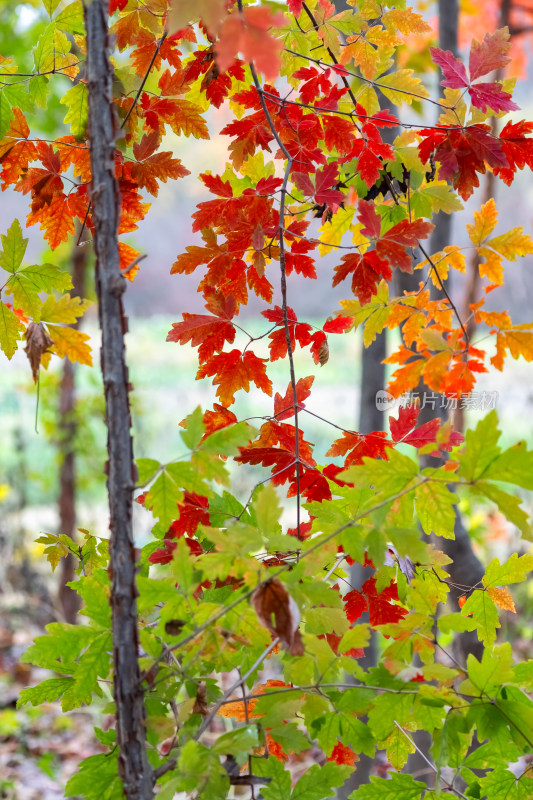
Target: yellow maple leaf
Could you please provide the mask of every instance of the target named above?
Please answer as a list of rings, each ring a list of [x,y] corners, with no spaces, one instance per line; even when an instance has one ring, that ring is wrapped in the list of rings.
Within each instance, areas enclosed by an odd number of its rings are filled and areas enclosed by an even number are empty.
[[[366,111],[368,115],[376,114],[381,108],[377,94],[373,86],[369,84],[363,87],[357,94],[357,101]]]
[[[362,38],[359,38],[350,43],[342,50],[340,58],[340,63],[345,64],[352,60],[359,69],[363,77],[369,80],[374,79],[382,70],[385,61],[391,57],[394,51],[393,47],[389,46],[379,50],[373,43],[369,42]],[[366,106],[367,113],[370,113]]]
[[[462,98],[463,90],[446,88],[444,91],[444,97],[439,100],[444,109],[438,120],[441,125],[455,125],[459,124],[464,125],[466,120],[467,108],[466,101]]]
[[[388,11],[383,15],[382,20],[387,29],[393,28],[399,30],[402,34],[407,35],[411,33],[425,33],[433,31],[431,27],[423,18],[421,14],[414,13],[412,6],[405,9],[392,9]]]
[[[478,253],[481,258],[485,258],[486,260],[479,263],[479,272],[481,277],[487,277],[492,284],[503,285],[503,260],[500,254],[486,247],[478,247]]]
[[[48,325],[47,330],[54,343],[51,350],[61,358],[67,356],[71,362],[79,362],[92,367],[92,358],[91,349],[87,342],[91,339],[88,335],[72,327],[64,327],[56,325]]]
[[[524,256],[533,253],[533,241],[529,235],[523,234],[523,227],[521,226],[512,229],[506,233],[487,241],[486,245],[499,253],[508,260],[515,261],[518,256]]]
[[[68,292],[57,299],[51,295],[47,297],[41,308],[41,320],[48,323],[65,323],[69,324],[76,323],[79,316],[80,318],[90,304],[87,300],[82,300],[77,296],[72,297]]]
[[[384,95],[395,104],[407,103],[411,104],[416,100],[429,97],[429,93],[418,77],[414,76],[414,70],[406,68],[381,76],[377,84],[381,89]]]
[[[528,362],[533,361],[533,333],[530,329],[533,325],[522,326],[503,332],[498,332],[496,336],[496,354],[491,358],[491,362],[494,367],[501,371],[502,370],[505,357],[505,351],[508,350],[511,356],[515,359],[522,357]]]
[[[430,270],[430,277],[435,286],[440,288],[441,282],[447,279],[449,274],[449,269],[452,268],[462,273],[465,272],[466,259],[459,246],[445,246],[444,251],[440,251],[431,256],[431,261],[435,268]],[[420,269],[430,264],[427,259],[415,265],[415,269]]]
[[[504,330],[512,327],[512,321],[507,311],[501,312],[491,312],[477,311],[475,315],[475,322],[483,322],[488,325]]]
[[[513,597],[510,591],[507,587],[499,588],[494,588],[490,587],[487,590],[490,597],[498,608],[516,613]]]
[[[473,244],[477,247],[484,243],[496,226],[498,219],[498,212],[493,198],[484,203],[479,211],[474,211],[474,224],[467,224],[466,227],[469,237]]]
[[[319,230],[320,234],[320,240],[319,251],[322,256],[334,249],[335,245],[339,245],[344,235],[350,228],[352,222],[355,209],[352,205],[345,209],[339,208],[330,221],[326,222]]]

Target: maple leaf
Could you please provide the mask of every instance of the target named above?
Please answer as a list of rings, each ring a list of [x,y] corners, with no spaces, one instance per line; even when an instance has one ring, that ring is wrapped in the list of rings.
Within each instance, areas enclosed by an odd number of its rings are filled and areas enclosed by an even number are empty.
[[[2,166],[1,176],[3,189],[19,180],[22,175],[26,173],[29,165],[37,156],[37,149],[35,143],[28,140],[30,136],[30,130],[22,111],[18,108],[14,108],[12,119],[4,137],[0,142],[0,162]]]
[[[207,126],[201,114],[201,108],[195,104],[180,97],[188,88],[184,81],[184,74],[181,69],[174,72],[166,69],[160,77],[158,83],[161,92],[161,96],[149,95],[145,91],[141,96],[140,104],[145,121],[145,126],[162,134],[167,123],[176,135],[192,136],[196,138],[209,138]]]
[[[270,343],[269,345],[271,362],[287,356],[287,341],[285,328],[283,318],[283,310],[277,305],[272,309],[260,313],[267,319],[277,324],[279,329],[269,334]],[[312,327],[306,323],[299,323],[295,313],[291,307],[287,307],[287,314],[289,337],[292,351],[294,350],[297,340],[301,347],[309,345],[312,341]]]
[[[387,261],[381,258],[376,251],[376,249],[364,254],[349,253],[341,257],[341,264],[335,267],[333,286],[337,285],[351,274],[352,278],[351,288],[353,293],[363,305],[367,304],[377,292],[377,288],[381,279],[392,280],[392,272]]]
[[[439,177],[444,180],[450,180],[463,199],[467,200],[479,184],[477,173],[484,174],[486,170],[485,162],[493,169],[508,169],[509,165],[507,158],[498,139],[493,136],[489,125],[483,124],[475,124],[460,128],[441,128],[419,131],[422,140],[418,145],[421,161],[426,162],[432,153],[440,164]]]
[[[274,416],[279,422],[294,416],[294,408],[295,402],[301,408],[305,408],[304,400],[311,395],[311,387],[314,380],[314,375],[308,377],[299,379],[296,384],[296,398],[295,400],[292,384],[289,383],[284,398],[277,392],[274,397]]]
[[[317,170],[315,178],[315,186],[307,174],[295,172],[292,176],[295,183],[307,196],[313,196],[317,204],[338,205],[342,202],[344,195],[340,190],[333,188],[333,184],[337,182],[338,171],[338,167],[336,163],[328,164],[324,169]]]
[[[28,215],[27,226],[40,223],[40,229],[44,231],[44,237],[48,242],[52,250],[57,248],[61,242],[68,240],[69,236],[73,234],[75,228],[74,221],[76,217],[81,221],[85,219],[88,203],[86,196],[81,190],[68,195],[56,194],[51,198],[49,203],[45,203],[35,212]]]
[[[500,133],[499,138],[502,151],[508,162],[508,166],[504,167],[496,166],[494,169],[494,174],[501,178],[507,185],[511,185],[517,169],[523,169],[526,165],[533,170],[533,138],[527,138],[526,135],[533,132],[533,122],[520,121],[516,123],[508,122]]]
[[[416,422],[420,412],[420,407],[416,405],[408,405],[406,406],[400,406],[397,421],[393,416],[389,417],[389,422],[392,439],[396,443],[402,442],[418,448],[436,440],[441,421],[439,417],[428,421],[418,428],[415,428]]]
[[[217,714],[224,717],[234,718],[238,721],[246,721],[246,712],[243,700],[236,700],[225,703],[218,709]],[[253,695],[261,695],[271,689],[287,687],[288,685],[281,680],[269,679],[266,683],[257,685],[253,687]],[[254,708],[258,701],[258,698],[253,698],[247,702],[248,718],[258,718],[263,715],[254,713]]]
[[[406,247],[416,247],[420,238],[426,238],[435,226],[421,219],[417,219],[411,222],[407,219],[402,220],[384,233],[381,233],[381,219],[377,213],[374,203],[360,198],[358,205],[358,217],[363,225],[361,233],[376,241],[376,253],[380,260],[388,262],[390,266],[397,267],[406,272],[412,272],[412,259],[406,251]],[[379,263],[374,260],[374,264],[379,267]]]
[[[254,465],[261,464],[272,468],[272,485],[281,485],[289,481],[288,496],[295,496],[299,488],[301,494],[309,499],[321,500],[332,496],[327,481],[317,469],[310,444],[304,440],[302,430],[298,429],[298,455],[296,449],[295,427],[272,420],[261,426],[259,437],[248,447],[240,447],[240,455],[234,460]],[[296,475],[298,469],[299,487],[297,484]]]
[[[486,590],[492,600],[498,608],[516,613],[513,597],[511,593],[507,587],[499,588],[490,587]]]
[[[198,379],[208,376],[213,377],[213,384],[217,386],[217,395],[225,407],[230,406],[234,401],[235,392],[242,388],[248,392],[250,387],[250,381],[267,394],[272,395],[272,384],[266,373],[265,360],[257,357],[252,351],[248,350],[243,354],[240,350],[235,349],[228,353],[221,353],[211,356],[199,369],[196,377]]]
[[[449,51],[444,51],[438,48],[430,48],[431,54],[434,61],[442,70],[445,79],[440,84],[449,88],[467,88],[473,105],[485,112],[489,108],[496,112],[518,110],[519,106],[511,100],[511,94],[503,90],[502,85],[496,82],[489,83],[485,82],[473,84],[472,81],[495,70],[503,69],[511,59],[506,55],[510,48],[509,30],[505,28],[497,30],[494,34],[487,33],[481,43],[476,40],[472,41],[469,63],[470,79],[462,62]]]
[[[338,764],[344,764],[352,766],[359,760],[359,756],[353,751],[351,747],[343,745],[341,742],[337,742],[330,756],[328,756],[327,760],[336,762]]]
[[[63,181],[60,176],[61,167],[59,155],[50,144],[43,142],[38,142],[36,155],[43,167],[31,167],[24,170],[20,179],[14,188],[24,194],[31,192],[32,202],[32,212],[36,213],[45,205],[50,205],[53,199],[63,191]]]
[[[274,13],[266,6],[245,7],[242,12],[234,12],[226,17],[221,27],[215,50],[219,69],[223,72],[229,68],[236,57],[237,53],[241,52],[245,61],[254,62],[257,69],[264,74],[267,80],[273,80],[278,76],[280,68],[280,59],[279,55],[283,44],[269,33],[270,27],[283,26],[285,19],[282,13]]]
[[[376,589],[376,580],[373,576],[365,582],[362,587],[362,592],[365,596],[368,607],[370,625],[374,626],[389,623],[397,622],[407,615],[407,610],[392,602],[399,600],[398,596],[397,585],[394,581],[382,591],[378,593]]]
[[[256,612],[259,622],[270,631],[273,636],[278,637],[285,649],[293,656],[304,656],[304,648],[298,626],[300,619],[299,609],[282,582],[276,577],[260,585],[254,592],[251,598],[251,602]]]
[[[133,144],[133,153],[138,163],[128,162],[126,174],[136,181],[139,188],[146,188],[148,192],[155,196],[158,196],[158,180],[166,183],[169,178],[174,180],[189,175],[190,171],[183,167],[180,160],[173,157],[171,151],[164,151],[156,152],[159,145],[159,131],[154,131],[144,136],[140,142]]]
[[[68,357],[71,362],[78,362],[92,367],[92,356],[90,344],[90,336],[80,331],[70,327],[61,326],[53,324],[47,324],[47,332],[53,341],[53,345],[49,349],[60,358]]]
[[[346,467],[352,464],[362,464],[364,457],[377,458],[387,458],[386,453],[386,448],[392,444],[387,439],[386,432],[378,431],[366,434],[344,431],[343,435],[332,444],[326,454],[328,456],[346,456],[345,461]]]
[[[209,315],[198,315],[184,312],[182,322],[172,324],[172,329],[167,336],[167,340],[183,344],[190,342],[192,346],[199,346],[198,355],[201,362],[205,361],[216,353],[221,352],[226,342],[231,343],[235,340],[235,327],[231,322],[236,310],[235,298],[231,295],[219,297],[213,296],[206,306],[213,313]],[[215,315],[218,310],[219,314]]]
[[[204,438],[205,438],[215,431],[236,423],[239,420],[233,412],[221,405],[215,403],[212,410],[206,410],[203,419],[205,429]]]
[[[354,623],[362,616],[363,612],[367,610],[367,603],[364,594],[356,590],[352,590],[344,595],[343,600],[346,616],[350,623]]]

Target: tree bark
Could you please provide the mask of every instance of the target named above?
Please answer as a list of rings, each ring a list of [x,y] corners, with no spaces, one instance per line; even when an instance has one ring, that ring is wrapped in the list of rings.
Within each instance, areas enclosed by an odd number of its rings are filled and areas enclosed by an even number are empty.
[[[59,515],[59,531],[76,541],[76,456],[74,444],[77,428],[75,413],[76,398],[75,393],[76,368],[69,359],[63,361],[63,369],[59,393],[59,447],[61,462],[60,466],[58,507]],[[61,563],[58,594],[64,617],[68,623],[75,623],[80,604],[80,596],[66,584],[75,579],[76,558],[70,553]],[[73,253],[72,274],[73,291],[72,296],[85,297],[85,272],[87,264],[87,251],[85,246],[78,248],[75,244]]]
[[[91,197],[96,259],[96,287],[102,340],[101,361],[105,391],[108,459],[107,480],[110,514],[110,552],[112,576],[111,598],[114,664],[114,696],[116,705],[117,741],[119,748],[119,769],[126,797],[132,800],[146,800],[152,797],[153,773],[147,757],[145,735],[145,712],[138,657],[138,624],[136,597],[135,562],[132,522],[132,502],[135,480],[128,390],[129,386],[125,354],[124,334],[127,328],[122,301],[126,281],[120,273],[117,231],[120,211],[120,196],[115,174],[115,138],[117,127],[112,98],[112,84],[113,72],[109,57],[108,0],[85,0],[84,6],[87,40],[89,116],[89,136],[92,178]]]

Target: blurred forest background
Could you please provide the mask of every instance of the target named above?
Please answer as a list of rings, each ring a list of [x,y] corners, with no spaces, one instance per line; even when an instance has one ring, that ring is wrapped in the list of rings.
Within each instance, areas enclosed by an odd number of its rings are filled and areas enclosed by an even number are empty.
[[[103,470],[106,456],[95,305],[84,317],[84,328],[93,339],[95,368],[57,365],[41,375],[39,390],[34,385],[27,360],[21,351],[0,366],[0,797],[21,800],[62,797],[64,783],[81,759],[98,749],[89,736],[93,721],[82,711],[64,715],[53,703],[43,710],[27,707],[15,715],[15,699],[21,687],[42,679],[37,670],[19,662],[22,652],[49,621],[74,619],[76,609],[73,596],[64,586],[74,576],[67,561],[52,574],[37,538],[47,532],[74,533],[78,527],[98,537],[107,537],[107,510]],[[227,138],[217,134],[227,119],[225,106],[208,113],[213,138],[207,142],[167,136],[166,149],[173,149],[192,173],[187,178],[162,186],[150,213],[129,241],[146,256],[125,296],[130,330],[127,341],[132,384],[135,456],[169,460],[179,455],[178,424],[196,405],[209,406],[216,396],[207,381],[196,382],[193,351],[165,341],[167,332],[183,311],[203,312],[195,276],[170,276],[170,268],[177,254],[197,241],[191,231],[191,213],[208,194],[196,175],[207,170],[224,171]],[[333,338],[330,359],[314,381],[314,409],[318,414],[334,405],[339,423],[357,430],[361,415],[361,344],[356,333]],[[520,360],[507,364],[505,379],[497,372],[480,378],[478,391],[498,392],[496,405],[507,443],[523,438],[533,444],[533,386],[530,368]],[[0,0],[0,55],[13,57],[32,71],[31,51],[47,15],[39,1],[22,3]],[[503,559],[520,548],[515,532],[500,516],[478,507],[461,509],[476,552],[485,564],[494,554]],[[533,4],[524,2],[515,20],[512,74],[520,79],[514,98],[523,109],[514,116],[533,120],[532,59]],[[299,291],[298,276],[290,277],[289,302],[306,322],[335,311],[347,287],[330,288],[336,254],[324,256],[314,290]],[[497,307],[509,309],[516,324],[532,322],[533,256],[507,266],[505,287],[498,290]],[[521,224],[529,234],[533,226],[533,189],[528,173],[519,173],[511,189],[498,182],[496,198],[502,231]],[[438,76],[430,67],[428,45],[438,43],[438,3],[412,2],[433,24],[433,37],[410,37],[401,55],[405,65],[420,69],[433,96],[438,96]],[[502,12],[501,0],[467,1],[460,3],[459,50],[464,55],[471,39],[496,28]],[[523,657],[533,658],[533,585],[516,599],[518,615],[509,614],[502,633]],[[63,245],[50,260],[71,266],[78,293],[94,299],[91,254],[83,231],[80,246]],[[65,108],[58,102],[66,86],[58,75],[53,100],[42,113],[41,137],[57,136],[64,126]],[[27,198],[9,189],[1,195],[0,233],[4,233],[15,217],[23,224],[27,215]],[[461,245],[468,243],[465,227],[483,200],[484,182],[462,211],[453,214],[451,243]],[[28,256],[36,262],[49,259],[37,228],[28,228]],[[136,536],[142,545],[148,535],[151,516],[139,506],[135,510]],[[262,330],[257,300],[246,307],[244,320],[250,332]],[[467,278],[454,275],[449,291],[459,307],[463,307]],[[402,109],[402,119],[433,121],[433,107],[418,108]],[[244,468],[234,477],[244,495],[253,482]],[[242,418],[253,411],[246,397],[238,402],[237,412]],[[315,440],[318,460],[327,447],[317,427]],[[468,410],[466,424],[474,424],[485,411]],[[305,370],[307,355],[297,355],[296,370]],[[487,334],[479,328],[476,339]]]

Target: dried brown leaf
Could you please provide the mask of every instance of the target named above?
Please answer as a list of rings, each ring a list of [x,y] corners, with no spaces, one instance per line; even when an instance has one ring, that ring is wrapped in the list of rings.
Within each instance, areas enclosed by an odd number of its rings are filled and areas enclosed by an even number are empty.
[[[48,334],[43,324],[30,322],[24,334],[27,341],[27,343],[24,349],[30,362],[34,381],[37,382],[42,357],[54,343]]]
[[[296,604],[281,581],[277,577],[261,584],[252,596],[251,601],[260,622],[275,636],[279,638],[283,646],[291,655],[300,656],[304,655],[304,647],[298,627],[300,616],[298,608]]]

